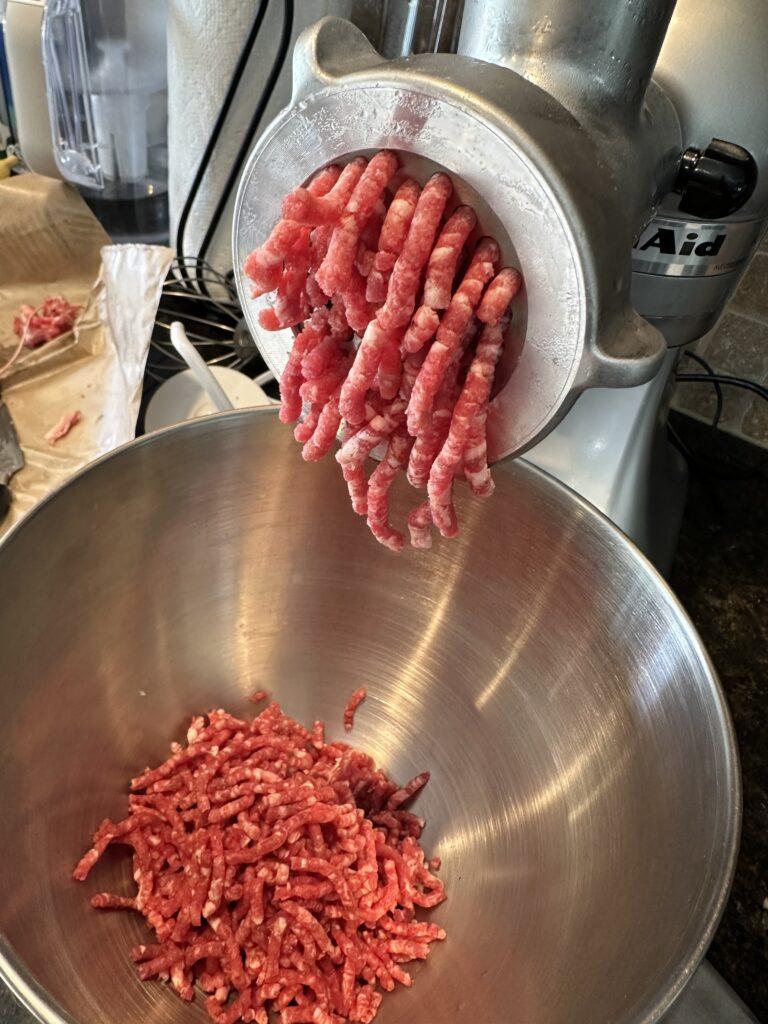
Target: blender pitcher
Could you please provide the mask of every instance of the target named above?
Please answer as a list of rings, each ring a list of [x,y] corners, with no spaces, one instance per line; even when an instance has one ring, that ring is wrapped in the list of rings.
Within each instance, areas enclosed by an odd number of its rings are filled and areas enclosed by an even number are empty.
[[[29,169],[57,174],[75,184],[114,241],[163,242],[168,238],[168,210],[166,0],[35,0],[8,0],[4,28],[19,147]],[[45,109],[39,95],[41,84],[45,91]]]

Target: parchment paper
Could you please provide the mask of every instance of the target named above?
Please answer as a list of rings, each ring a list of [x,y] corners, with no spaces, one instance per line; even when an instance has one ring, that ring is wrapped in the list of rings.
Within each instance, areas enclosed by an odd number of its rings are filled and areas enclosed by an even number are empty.
[[[10,482],[13,500],[9,514],[0,526],[0,537],[41,499],[89,461],[134,438],[145,362],[162,285],[173,257],[171,249],[158,246],[134,245],[114,246],[75,189],[61,182],[28,173],[0,181],[0,366],[9,358],[18,341],[12,330],[13,317],[22,303],[38,307],[47,295],[60,294],[83,308],[72,331],[34,350],[25,350],[0,384],[0,392],[12,416],[27,464]],[[62,415],[77,410],[84,420],[53,447],[43,437]]]

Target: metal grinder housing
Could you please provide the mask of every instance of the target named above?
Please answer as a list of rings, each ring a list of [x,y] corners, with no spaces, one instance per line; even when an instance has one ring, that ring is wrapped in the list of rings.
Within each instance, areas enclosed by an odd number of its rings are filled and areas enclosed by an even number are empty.
[[[304,33],[295,47],[293,103],[265,131],[251,155],[237,194],[233,237],[236,277],[249,328],[269,365],[280,376],[293,340],[293,331],[265,332],[257,322],[268,297],[253,300],[241,269],[247,254],[262,242],[279,216],[281,196],[326,164],[387,147],[400,152],[405,170],[421,179],[437,168],[451,174],[459,200],[474,205],[484,230],[498,237],[505,260],[521,268],[526,284],[507,343],[489,423],[489,449],[492,459],[523,452],[553,428],[585,387],[637,385],[653,378],[667,349],[662,335],[635,312],[630,300],[632,244],[660,198],[669,192],[676,175],[681,147],[680,125],[672,104],[650,79],[675,0],[635,0],[634,6],[607,0],[505,3],[471,0],[465,7],[459,55],[425,54],[394,61],[384,60],[353,25],[341,19],[323,19]]]

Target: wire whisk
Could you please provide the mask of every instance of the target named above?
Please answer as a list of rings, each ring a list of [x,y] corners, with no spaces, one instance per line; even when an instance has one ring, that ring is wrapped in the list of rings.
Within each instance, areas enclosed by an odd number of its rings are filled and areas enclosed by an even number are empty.
[[[206,261],[197,257],[177,257],[172,264],[161,293],[146,370],[148,378],[158,384],[187,366],[170,343],[170,329],[172,321],[179,321],[184,325],[187,335],[209,365],[217,365],[239,370],[248,369],[249,376],[263,376],[266,368],[244,324],[242,313],[237,297],[232,274],[223,274]]]

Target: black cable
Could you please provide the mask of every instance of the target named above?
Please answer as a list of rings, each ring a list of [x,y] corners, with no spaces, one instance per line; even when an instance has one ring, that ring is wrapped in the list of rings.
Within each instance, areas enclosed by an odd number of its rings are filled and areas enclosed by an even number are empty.
[[[271,68],[266,84],[248,127],[216,206],[199,250],[200,257],[204,257],[208,250],[232,191],[241,172],[242,166],[251,148],[253,140],[276,85],[290,47],[293,32],[294,12],[294,0],[284,0],[284,15],[281,36],[276,57]]]
[[[268,8],[269,0],[261,0],[244,45],[236,64],[225,96],[186,198],[178,223],[176,238],[176,247],[180,261],[187,260],[183,255],[186,225],[203,179],[237,91]],[[181,262],[178,268],[182,277],[187,283],[191,283],[185,266]]]
[[[689,462],[710,477],[723,480],[750,478],[761,473],[768,464],[768,455],[752,466],[745,465],[738,460],[738,470],[734,471],[730,466],[727,472],[717,466],[714,470],[712,464],[704,461],[686,445],[673,425],[669,422],[668,429],[673,443]],[[731,386],[750,391],[768,402],[768,387],[747,379],[713,372],[708,363],[694,353],[685,352],[706,369],[707,373],[680,373],[676,374],[676,381],[683,382],[710,383],[717,386]],[[712,424],[713,428],[717,423],[719,418],[717,414]]]
[[[733,460],[730,464],[723,462],[718,463],[711,459],[705,459],[695,452],[685,443],[672,423],[668,422],[667,426],[672,444],[678,449],[690,465],[700,471],[702,475],[710,479],[719,480],[738,480],[751,479],[762,474],[768,464],[768,456],[765,456],[753,465],[747,465],[739,460]]]
[[[722,374],[715,374],[677,373],[675,379],[679,382],[716,382],[720,384],[736,387],[751,391],[768,402],[768,387],[761,385],[754,381]]]
[[[672,444],[678,449],[685,459],[691,462],[696,462],[697,458],[684,442],[670,420],[667,420],[667,427]]]
[[[723,394],[721,386],[717,381],[712,381],[716,396],[716,411],[711,425],[716,428],[720,421],[723,410]],[[712,367],[709,362],[699,355],[689,350],[684,350],[683,355],[694,361],[702,367],[710,377],[716,376]]]

